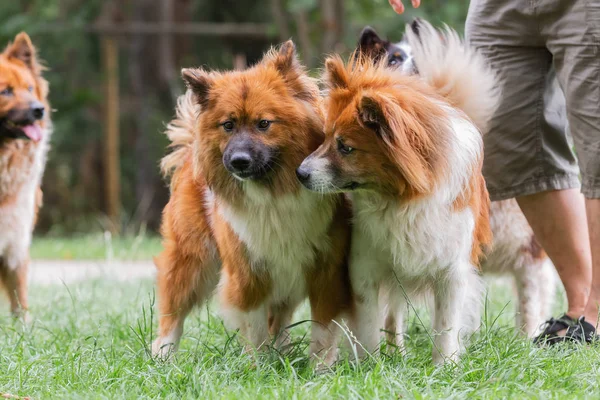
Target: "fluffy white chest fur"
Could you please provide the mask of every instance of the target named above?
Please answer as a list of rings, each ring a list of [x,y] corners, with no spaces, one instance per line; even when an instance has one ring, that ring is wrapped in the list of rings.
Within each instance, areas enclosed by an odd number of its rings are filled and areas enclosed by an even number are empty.
[[[460,194],[467,189],[475,166],[482,153],[482,142],[480,133],[475,126],[455,110],[443,104],[449,118],[449,132],[451,133],[450,150],[447,155],[449,170],[434,194],[408,203],[384,199],[373,193],[354,193],[352,199],[357,222],[356,236],[362,238],[364,233],[371,246],[379,250],[381,259],[388,267],[393,266],[396,271],[410,278],[427,277],[461,260],[468,260],[473,239],[474,219],[473,212],[469,208],[456,212],[452,204]],[[362,240],[357,238],[354,242],[360,247]]]
[[[12,195],[10,191],[15,190],[14,198],[4,205],[0,205],[0,255],[11,269],[15,269],[27,260],[29,247],[31,242],[35,213],[36,192],[41,182],[46,159],[50,130],[46,129],[43,134],[44,139],[38,146],[30,148],[30,153],[18,155],[27,158],[28,162],[22,164],[19,169],[11,168],[11,159],[14,155],[10,153],[0,157],[0,190],[8,190],[10,192],[5,194]]]
[[[361,247],[368,244],[373,247],[374,255],[385,269],[393,268],[396,273],[403,277],[411,279],[429,279],[439,271],[454,265],[460,260],[468,259],[471,249],[474,225],[473,212],[468,208],[457,212],[453,210],[451,205],[435,204],[437,199],[424,199],[409,205],[402,205],[365,194],[354,194],[353,201],[356,211],[356,222],[358,229],[355,230],[356,239],[354,243]]]
[[[303,188],[297,193],[274,197],[267,191],[249,182],[245,188],[248,206],[245,210],[234,209],[225,204],[219,204],[219,211],[248,249],[252,268],[257,272],[270,274],[274,285],[273,301],[282,300],[288,297],[305,297],[305,271],[312,266],[318,252],[326,250],[328,246],[327,234],[333,214],[334,205],[330,196],[323,196],[309,191]]]

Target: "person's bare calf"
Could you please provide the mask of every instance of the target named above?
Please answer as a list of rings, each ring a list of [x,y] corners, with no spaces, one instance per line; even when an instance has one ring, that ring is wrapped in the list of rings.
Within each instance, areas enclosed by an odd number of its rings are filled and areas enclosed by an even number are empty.
[[[519,204],[540,243],[554,264],[565,288],[568,302],[567,316],[574,320],[585,314],[590,297],[590,290],[592,278],[592,259],[590,251],[590,239],[588,233],[584,199],[577,188],[557,191],[549,191],[516,198]],[[598,259],[598,271],[596,275],[598,292],[595,298],[596,304],[600,299],[600,259]],[[557,336],[564,336],[566,328],[557,332]],[[598,207],[596,216],[600,216],[600,207]],[[596,236],[596,244],[600,240],[600,236]],[[598,234],[598,225],[595,232]],[[597,318],[593,318],[594,324]]]
[[[600,199],[586,199],[586,209],[591,251],[592,259],[592,270],[591,287],[587,303],[584,312],[585,320],[597,328],[598,322],[598,315],[600,300]]]

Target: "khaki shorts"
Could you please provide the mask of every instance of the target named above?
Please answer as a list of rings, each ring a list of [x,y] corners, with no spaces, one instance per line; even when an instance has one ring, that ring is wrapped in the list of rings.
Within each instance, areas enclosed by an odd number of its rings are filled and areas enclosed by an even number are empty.
[[[492,200],[499,200],[551,190],[559,190],[579,187],[579,168],[582,179],[582,191],[587,198],[600,198],[600,0],[472,0],[466,25],[466,38],[489,59],[491,65],[499,74],[503,90],[503,100],[491,123],[491,129],[484,138],[485,150],[484,172]],[[544,95],[549,84],[549,74],[555,69],[568,108],[566,112],[579,163],[578,167],[569,139],[556,108],[548,104]]]

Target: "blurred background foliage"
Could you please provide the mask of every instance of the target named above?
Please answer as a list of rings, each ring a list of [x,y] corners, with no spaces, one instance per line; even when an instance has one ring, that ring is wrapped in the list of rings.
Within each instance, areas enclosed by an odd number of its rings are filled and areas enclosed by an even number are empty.
[[[0,43],[6,44],[21,30],[29,33],[47,67],[46,76],[50,82],[54,127],[51,151],[43,185],[45,200],[36,232],[63,235],[102,230],[107,227],[104,193],[106,186],[102,160],[103,155],[105,72],[102,66],[101,35],[90,28],[102,21],[117,25],[132,22],[202,23],[224,23],[234,27],[233,35],[171,35],[163,49],[160,34],[131,33],[117,36],[119,52],[120,168],[120,222],[125,231],[156,230],[160,222],[161,211],[168,198],[168,191],[159,174],[158,161],[165,151],[166,141],[161,133],[166,122],[172,117],[175,97],[184,90],[177,73],[181,67],[202,65],[208,68],[227,69],[256,62],[268,47],[288,38],[294,39],[305,63],[316,72],[325,53],[351,51],[362,28],[369,24],[391,40],[400,40],[406,22],[416,16],[424,17],[438,24],[444,22],[462,32],[469,1],[451,0],[425,0],[417,11],[408,6],[405,15],[397,16],[385,0],[115,0],[8,0],[0,2]],[[235,35],[235,24],[252,23],[265,28],[263,35]]]

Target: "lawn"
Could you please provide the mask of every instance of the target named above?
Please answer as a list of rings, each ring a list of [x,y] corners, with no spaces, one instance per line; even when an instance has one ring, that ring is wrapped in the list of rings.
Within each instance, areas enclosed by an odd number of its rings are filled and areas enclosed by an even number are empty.
[[[60,237],[34,237],[31,248],[31,255],[33,259],[72,260],[98,260],[113,259],[129,261],[138,260],[148,260],[159,253],[161,249],[161,240],[159,236],[135,235],[128,235],[117,238],[113,238],[109,233],[96,233],[94,234],[85,234],[66,238]]]
[[[549,349],[538,349],[513,333],[511,291],[504,285],[495,285],[489,294],[484,327],[475,336],[467,352],[458,364],[434,368],[430,360],[431,346],[429,337],[418,318],[412,314],[406,353],[375,357],[359,365],[342,361],[329,372],[316,374],[307,363],[306,323],[293,328],[295,344],[285,355],[272,351],[262,356],[257,364],[250,356],[243,354],[234,332],[225,332],[214,306],[200,308],[188,318],[180,352],[173,362],[165,363],[153,360],[148,354],[149,343],[155,335],[156,316],[153,312],[153,283],[149,280],[121,283],[105,280],[93,280],[70,285],[33,286],[31,292],[32,323],[26,327],[7,316],[7,306],[3,301],[0,322],[0,392],[37,399],[131,399],[154,398],[185,399],[224,398],[228,399],[289,398],[297,399],[352,398],[418,399],[423,398],[598,398],[600,394],[600,349],[571,346]],[[296,318],[300,321],[308,316],[304,307]],[[427,314],[419,310],[419,317],[428,325]]]

